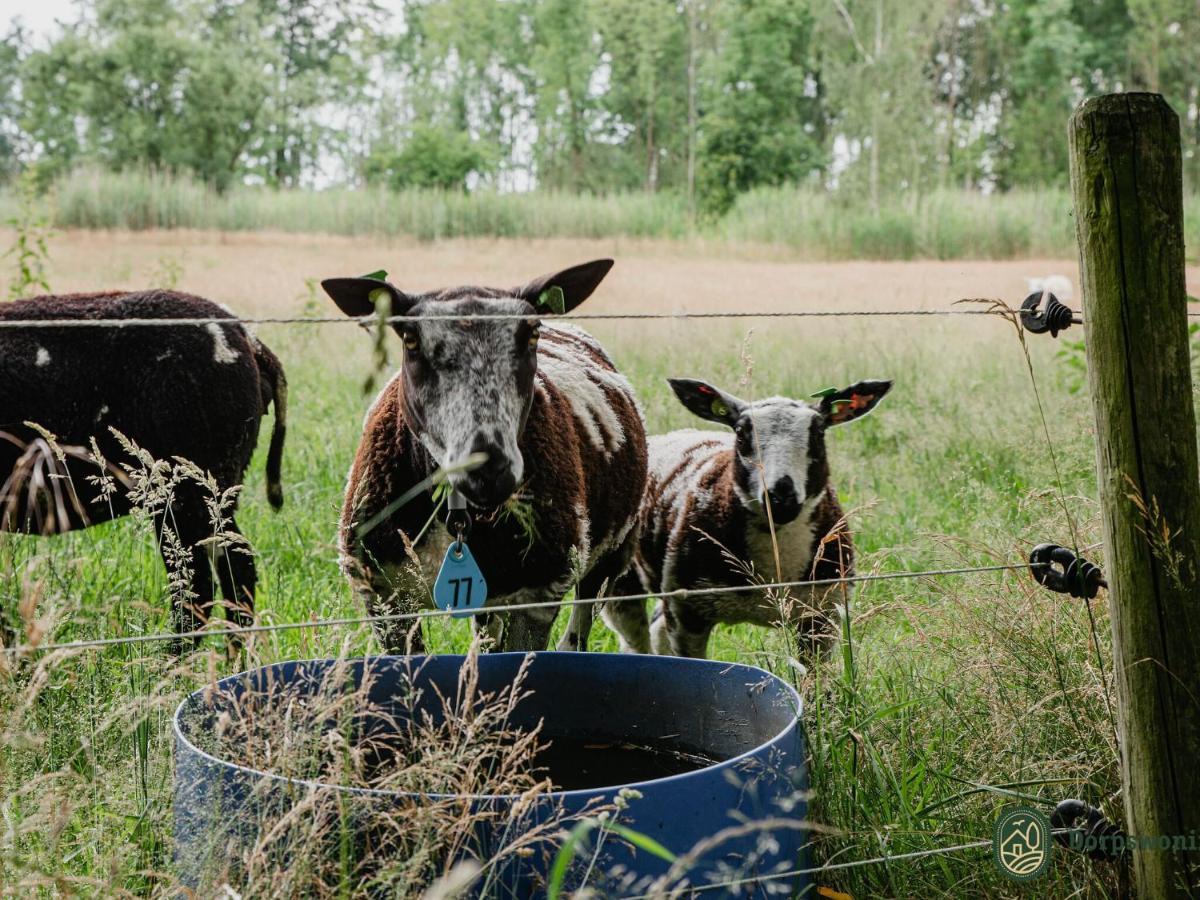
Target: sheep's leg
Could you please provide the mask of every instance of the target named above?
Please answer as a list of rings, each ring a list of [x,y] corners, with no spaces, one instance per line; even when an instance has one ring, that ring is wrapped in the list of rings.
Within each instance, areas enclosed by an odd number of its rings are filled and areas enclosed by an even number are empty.
[[[558,608],[545,608],[500,614],[505,620],[499,646],[502,651],[542,651],[548,647],[551,629],[558,612]]]
[[[650,625],[644,600],[631,600],[604,604],[601,608],[601,616],[605,623],[618,635],[621,652],[631,653],[649,653],[651,649]],[[627,571],[618,581],[611,592],[612,596],[627,596],[642,593],[644,589],[640,581],[632,571]]]
[[[576,604],[572,606],[567,627],[559,641],[556,649],[563,651],[586,651],[591,628],[594,618],[593,604]]]
[[[252,549],[231,517],[226,527],[226,533],[238,536],[223,543],[217,554],[216,566],[222,597],[226,605],[226,617],[236,627],[247,627],[253,624],[257,576],[255,562]],[[240,648],[242,640],[236,635],[230,644]]]
[[[558,650],[568,650],[587,651],[591,628],[595,617],[595,603],[572,605],[567,627],[557,646]],[[610,580],[610,574],[617,561],[610,558],[596,568],[581,580],[577,594],[578,599],[595,599],[612,593],[607,587]]]
[[[202,542],[208,535],[207,518],[202,506],[192,501],[185,485],[177,488],[175,503],[155,517],[157,541],[172,587],[172,617],[176,633],[180,635],[198,630],[208,621],[214,601],[213,566],[210,548]],[[180,655],[184,649],[183,639],[177,638],[167,646],[171,655]],[[191,646],[199,646],[199,638],[192,638]]]
[[[689,605],[689,601],[668,600],[662,607],[662,615],[655,623],[655,651],[661,654],[665,648],[671,655],[685,657],[706,658],[708,640],[716,623],[706,617],[700,615]]]
[[[343,558],[343,567],[355,597],[363,606],[369,616],[405,615],[418,612],[421,606],[419,599],[425,589],[419,574],[411,564],[395,567],[377,568],[362,560]],[[385,653],[418,655],[426,652],[419,619],[393,619],[372,624],[378,640]]]

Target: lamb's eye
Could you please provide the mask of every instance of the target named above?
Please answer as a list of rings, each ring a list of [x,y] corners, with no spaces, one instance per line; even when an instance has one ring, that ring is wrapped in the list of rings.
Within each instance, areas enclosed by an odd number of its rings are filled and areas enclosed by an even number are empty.
[[[419,342],[416,336],[411,333],[405,333],[403,336],[403,344],[407,351],[412,352],[416,352],[419,348]]]
[[[529,347],[532,349],[536,349],[540,338],[540,328],[535,327],[531,332],[529,338]]]

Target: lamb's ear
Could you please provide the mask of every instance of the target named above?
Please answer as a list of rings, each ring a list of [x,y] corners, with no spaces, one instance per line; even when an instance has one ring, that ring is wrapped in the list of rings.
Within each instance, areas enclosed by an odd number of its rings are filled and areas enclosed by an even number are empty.
[[[688,379],[667,379],[669,384],[679,399],[688,410],[701,418],[732,427],[736,424],[745,406],[745,402],[705,382]]]
[[[839,425],[861,417],[871,411],[891,388],[893,383],[889,380],[870,380],[858,382],[843,389],[828,389],[820,394],[821,399],[816,409],[824,415],[827,425]]]
[[[564,314],[573,310],[591,295],[615,263],[612,259],[598,259],[534,279],[523,286],[515,289],[514,294],[526,300],[540,312],[546,314]]]
[[[353,278],[334,278],[326,279],[321,282],[322,287],[342,312],[351,317],[369,316],[376,314],[376,300],[389,296],[391,303],[391,315],[405,315],[415,300],[385,280],[386,273],[381,272],[368,276]]]

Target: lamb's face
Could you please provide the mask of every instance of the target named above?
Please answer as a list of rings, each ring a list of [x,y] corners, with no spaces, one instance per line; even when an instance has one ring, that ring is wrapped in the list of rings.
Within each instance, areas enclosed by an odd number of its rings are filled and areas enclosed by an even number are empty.
[[[822,399],[815,405],[784,397],[774,397],[754,402],[745,401],[701,380],[667,379],[682,404],[700,418],[725,425],[735,430],[735,489],[743,506],[766,521],[769,504],[771,522],[778,526],[797,520],[807,504],[817,503],[829,482],[829,472],[825,446],[825,429],[855,420],[869,412],[891,388],[891,381],[861,381],[842,389],[827,389],[816,395]]]
[[[485,454],[488,460],[469,472],[451,472],[450,481],[474,507],[491,508],[507,500],[523,477],[525,464],[518,444],[533,401],[534,378],[537,366],[538,319],[532,306],[523,299],[463,291],[447,299],[434,295],[421,301],[408,312],[419,320],[398,326],[404,345],[405,402],[420,439],[440,466],[451,468],[476,452]],[[524,318],[488,320],[443,318],[444,316],[503,315]]]
[[[766,517],[766,503],[770,504],[771,518],[776,525],[786,524],[798,518],[805,503],[819,496],[828,479],[824,434],[824,417],[814,408],[803,402],[781,397],[774,397],[742,406],[733,427],[735,435],[735,485],[741,502],[752,512]]]

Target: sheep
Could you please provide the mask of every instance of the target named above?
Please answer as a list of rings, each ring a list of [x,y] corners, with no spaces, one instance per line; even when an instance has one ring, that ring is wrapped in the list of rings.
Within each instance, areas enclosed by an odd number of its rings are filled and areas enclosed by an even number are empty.
[[[862,381],[841,390],[826,392],[816,405],[780,396],[749,403],[700,380],[672,379],[668,382],[684,406],[700,418],[729,427],[732,433],[687,429],[649,438],[649,475],[639,517],[640,540],[632,564],[615,586],[615,594],[666,593],[682,588],[695,593],[685,598],[664,597],[658,604],[653,624],[647,623],[645,603],[637,601],[607,603],[600,614],[619,636],[623,651],[705,657],[712,629],[719,623],[748,622],[769,627],[785,622],[797,631],[801,648],[811,655],[828,646],[834,622],[832,589],[816,587],[783,603],[766,591],[706,594],[704,589],[766,583],[839,578],[853,573],[853,543],[829,477],[825,438],[827,428],[860,418],[874,408],[891,387],[891,381]]]
[[[235,318],[227,310],[205,299],[176,291],[153,290],[39,296],[0,305],[0,320],[37,320],[37,325],[0,328],[0,531],[45,534],[76,530],[130,513],[133,503],[124,490],[107,496],[96,481],[102,470],[91,456],[92,441],[111,467],[134,461],[118,433],[157,460],[185,459],[212,476],[221,492],[240,486],[256,444],[260,421],[273,402],[276,416],[266,462],[268,500],[275,509],[283,505],[280,470],[286,426],[287,383],[282,366],[274,354],[237,323],[157,326],[120,324],[128,319]],[[204,488],[187,478],[175,486],[170,505],[153,513],[160,548],[174,586],[173,619],[177,633],[192,631],[208,618],[214,602],[214,572],[230,619],[238,625],[251,624],[257,578],[253,557],[242,543],[232,507],[220,542],[215,541]],[[48,432],[60,449],[48,486],[39,487],[33,453]],[[54,327],[54,321],[88,319],[113,324],[93,327]]]
[[[451,539],[433,520],[440,510],[431,490],[421,490],[416,499],[397,507],[397,500],[444,468],[452,489],[466,499],[471,526],[467,544],[488,583],[487,608],[534,602],[557,604],[572,586],[583,598],[595,597],[628,566],[636,541],[637,513],[647,474],[643,416],[630,385],[594,338],[561,322],[539,324],[539,311],[570,312],[591,295],[613,264],[607,259],[581,264],[510,289],[462,287],[409,295],[380,277],[328,279],[322,287],[345,314],[357,317],[375,313],[375,300],[386,299],[392,314],[409,318],[394,325],[405,346],[401,367],[376,397],[368,413],[348,480],[339,531],[342,570],[371,617],[408,613],[430,605],[430,585]],[[558,607],[488,615],[487,627],[495,646],[505,650],[545,650]],[[414,622],[394,619],[376,624],[379,641],[390,651],[420,652],[425,644]],[[575,607],[560,647],[585,650],[592,608]],[[454,469],[472,454],[485,454],[487,461],[470,472]],[[457,316],[496,315],[514,318],[453,319]]]
[[[1054,295],[1063,303],[1069,303],[1073,297],[1073,285],[1071,279],[1067,276],[1059,274],[1054,274],[1041,277],[1025,277],[1029,293],[1048,292]]]

